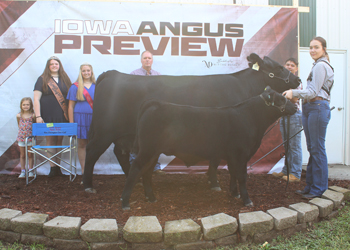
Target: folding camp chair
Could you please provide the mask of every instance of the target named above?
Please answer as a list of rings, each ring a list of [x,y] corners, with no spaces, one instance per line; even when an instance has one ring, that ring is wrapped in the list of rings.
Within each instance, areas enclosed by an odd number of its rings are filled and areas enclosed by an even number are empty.
[[[26,160],[25,167],[26,165],[26,183],[27,185],[37,178],[37,173],[36,169],[38,168],[47,162],[53,163],[57,166],[68,172],[70,176],[70,181],[73,181],[76,177],[76,166],[77,144],[77,123],[34,123],[32,129],[32,136],[26,138],[25,142]],[[38,136],[69,136],[69,145],[53,146],[40,145],[36,145],[36,140]],[[34,166],[30,171],[28,168],[28,152],[34,154]],[[45,160],[36,166],[36,159],[37,155],[42,156]],[[69,162],[63,159],[60,155],[64,153],[69,153]],[[29,172],[33,172],[34,177],[29,183],[28,179]],[[32,146],[30,150],[28,150],[28,141],[31,137],[32,141]],[[60,149],[59,152],[53,153],[48,149]],[[69,169],[63,166],[62,165],[62,161],[68,165]],[[60,160],[60,164],[57,162],[55,162],[55,158]]]

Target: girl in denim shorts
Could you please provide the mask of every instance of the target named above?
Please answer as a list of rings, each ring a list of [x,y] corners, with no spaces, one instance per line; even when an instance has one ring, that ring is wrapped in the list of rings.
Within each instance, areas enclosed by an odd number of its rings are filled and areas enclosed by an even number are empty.
[[[26,160],[25,151],[25,142],[26,138],[32,135],[32,125],[35,120],[35,116],[33,108],[33,103],[31,97],[26,97],[21,99],[20,106],[21,112],[16,115],[17,120],[19,129],[18,132],[17,141],[20,148],[20,157],[21,173],[18,178],[25,178],[25,158]],[[29,169],[32,169],[33,165],[33,154],[28,152]],[[31,148],[32,144],[31,138],[27,141],[28,150]],[[29,172],[29,177],[34,177],[33,172]]]

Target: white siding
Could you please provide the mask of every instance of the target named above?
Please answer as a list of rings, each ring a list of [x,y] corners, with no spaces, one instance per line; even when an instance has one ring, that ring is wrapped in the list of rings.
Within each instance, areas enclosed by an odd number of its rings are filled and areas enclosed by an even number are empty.
[[[189,3],[189,4],[193,3],[210,4],[231,4],[234,2],[231,0],[131,0],[127,2],[148,2],[171,3]]]
[[[316,14],[317,12],[317,26],[316,24],[317,31],[317,35],[324,37],[327,41],[328,47],[333,48],[342,49],[346,48],[350,48],[350,30],[349,26],[350,20],[349,14],[350,8],[350,1],[336,0],[329,1],[327,0],[318,0]]]
[[[236,4],[251,5],[268,5],[268,2],[270,1],[266,0],[236,0]]]
[[[330,49],[343,49],[347,50],[347,72],[337,72],[335,68],[335,74],[340,73],[347,74],[347,82],[345,87],[346,96],[349,97],[350,95],[350,81],[349,77],[347,73],[350,71],[350,52],[350,27],[349,29],[350,17],[349,15],[350,11],[350,1],[338,0],[317,0],[317,22],[316,26],[317,34],[315,35],[324,37],[327,41],[327,47]],[[345,164],[350,165],[350,118],[350,98],[347,98],[345,107],[345,119],[346,123],[345,130]]]
[[[137,2],[158,2],[177,3],[194,3],[213,4],[233,4],[234,1],[232,0],[132,0],[130,1]],[[268,5],[269,0],[236,0],[236,4],[249,5]]]

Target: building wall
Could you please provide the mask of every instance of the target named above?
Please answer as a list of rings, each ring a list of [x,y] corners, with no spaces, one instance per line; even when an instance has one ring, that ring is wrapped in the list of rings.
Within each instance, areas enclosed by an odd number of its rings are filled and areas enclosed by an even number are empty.
[[[170,3],[190,3],[209,4],[232,4],[233,2],[233,0],[131,0],[127,2],[156,2],[165,3],[163,2]]]
[[[350,32],[349,25],[350,1],[336,0],[328,1],[330,0],[317,0],[317,14],[316,35],[324,37],[327,41],[327,47],[330,49],[342,49],[347,50],[347,72],[338,72],[335,68],[335,74],[340,73],[347,74],[347,82],[345,86],[346,97],[350,96],[350,79],[348,73],[350,70]],[[350,98],[346,98],[345,113],[346,128],[345,129],[345,164],[350,165],[350,108]]]

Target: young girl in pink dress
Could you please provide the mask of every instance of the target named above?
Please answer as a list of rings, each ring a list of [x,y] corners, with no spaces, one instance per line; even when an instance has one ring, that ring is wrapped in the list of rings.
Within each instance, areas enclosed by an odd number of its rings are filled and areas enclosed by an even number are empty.
[[[20,155],[21,173],[18,178],[25,178],[25,158],[26,160],[25,151],[25,138],[32,135],[32,125],[35,118],[32,99],[30,97],[26,97],[21,100],[20,105],[21,112],[16,115],[17,120],[19,129],[17,138],[18,144],[20,148]],[[32,153],[28,153],[29,170],[33,168],[33,157]],[[32,145],[31,138],[27,144],[29,150]],[[29,172],[29,177],[34,177],[33,172]]]

